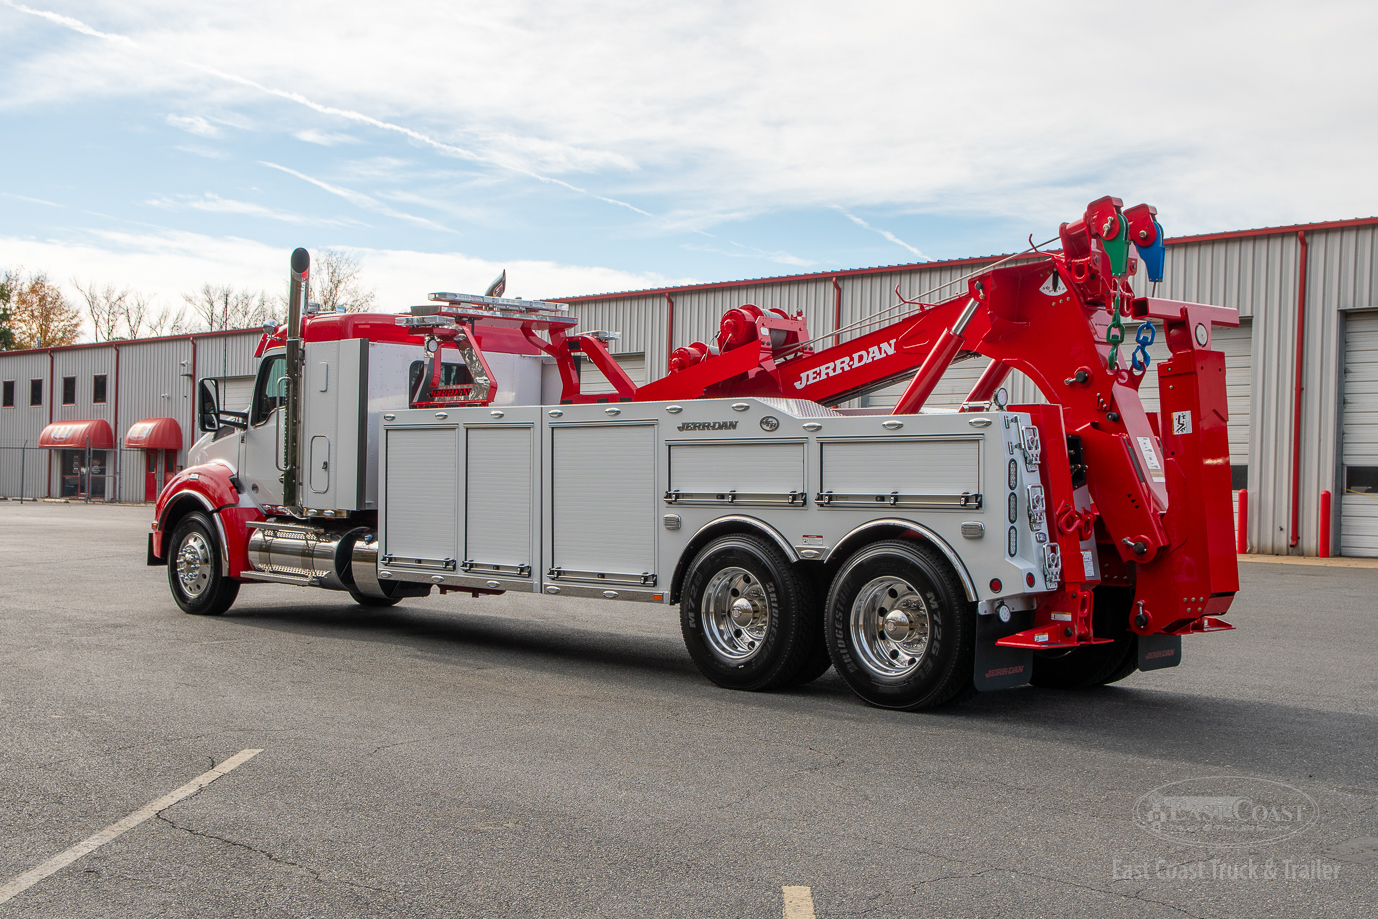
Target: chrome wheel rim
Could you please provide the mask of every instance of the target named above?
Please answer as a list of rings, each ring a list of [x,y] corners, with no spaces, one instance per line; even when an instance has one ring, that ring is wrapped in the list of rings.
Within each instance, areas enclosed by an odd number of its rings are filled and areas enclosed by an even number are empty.
[[[212,553],[206,540],[200,533],[191,532],[183,540],[176,557],[176,573],[183,592],[190,597],[196,597],[203,593],[209,584],[212,571]]]
[[[916,589],[902,578],[888,576],[872,579],[862,587],[853,603],[850,618],[851,638],[861,664],[881,679],[899,679],[912,673],[922,662],[930,644],[932,620],[928,607]]]
[[[763,646],[772,616],[769,598],[762,584],[747,570],[737,567],[727,567],[717,572],[704,588],[701,605],[704,635],[711,651],[726,662],[740,664],[756,656]]]

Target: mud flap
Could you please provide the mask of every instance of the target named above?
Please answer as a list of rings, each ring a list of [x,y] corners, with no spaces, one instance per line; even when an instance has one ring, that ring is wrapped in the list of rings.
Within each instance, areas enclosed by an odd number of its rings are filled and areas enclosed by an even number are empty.
[[[1175,667],[1181,663],[1182,644],[1181,635],[1153,634],[1138,636],[1138,666],[1140,671],[1145,671]]]
[[[153,533],[148,533],[147,557],[146,566],[166,566],[168,561],[164,558],[160,558],[155,555],[153,545]]]
[[[1009,623],[1001,623],[996,615],[979,616],[978,621],[973,681],[975,689],[984,692],[1016,687],[1029,682],[1032,669],[1032,649],[999,647],[995,644],[998,639],[1032,627],[1033,618],[1032,611],[1018,611],[1013,614]]]

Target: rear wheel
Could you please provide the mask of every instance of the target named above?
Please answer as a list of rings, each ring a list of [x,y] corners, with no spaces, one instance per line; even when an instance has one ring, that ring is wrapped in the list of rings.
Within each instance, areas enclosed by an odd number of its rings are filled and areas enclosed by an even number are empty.
[[[1134,589],[1103,586],[1095,588],[1093,606],[1093,632],[1096,637],[1114,639],[1111,643],[1060,652],[1035,652],[1030,683],[1038,687],[1060,689],[1080,689],[1117,682],[1136,671],[1138,663],[1138,637],[1129,627],[1129,615],[1133,605]]]
[[[687,650],[703,675],[722,687],[745,690],[765,690],[793,684],[813,658],[818,628],[817,607],[810,583],[797,572],[777,547],[751,535],[731,535],[714,540],[696,555],[685,578],[681,598],[681,627]]]
[[[934,707],[968,695],[972,685],[976,630],[975,615],[958,579],[946,561],[924,545],[902,540],[878,542],[856,552],[837,573],[825,606],[825,635],[835,668],[853,691],[869,704],[889,709],[914,710]]]
[[[240,584],[225,575],[219,541],[214,524],[206,514],[198,511],[189,514],[180,521],[173,532],[167,559],[169,585],[175,601],[184,612],[199,615],[220,615],[230,608],[237,596]]]

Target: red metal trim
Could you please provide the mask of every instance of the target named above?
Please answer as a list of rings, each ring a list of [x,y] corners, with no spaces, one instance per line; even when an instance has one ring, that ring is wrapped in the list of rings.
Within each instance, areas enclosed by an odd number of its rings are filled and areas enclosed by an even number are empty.
[[[1300,247],[1297,304],[1297,326],[1295,352],[1294,386],[1291,503],[1291,520],[1290,547],[1296,547],[1299,542],[1301,464],[1301,426],[1305,332],[1306,283],[1308,254],[1308,245],[1304,229],[1297,232]]]
[[[1326,558],[1331,556],[1332,503],[1332,493],[1328,490],[1322,490],[1320,497],[1320,521],[1319,557]]]
[[[1247,532],[1248,528],[1248,494],[1247,489],[1241,489],[1238,494],[1237,552],[1239,555],[1247,554],[1248,550]]]
[[[835,275],[831,280],[835,295],[834,310],[834,345],[841,344],[840,334],[836,334],[841,327],[841,288]]]
[[[1359,226],[1378,225],[1378,217],[1368,217],[1281,226],[1201,234],[1171,238],[1166,240],[1169,245],[1287,234],[1295,232],[1316,231]]]
[[[985,256],[871,267],[839,271],[769,277],[587,295],[544,298],[552,302],[572,303],[619,299],[682,292],[740,287],[779,282],[794,282],[903,272],[931,268],[970,265],[996,261],[1009,255]],[[1378,225],[1378,216],[1265,228],[1219,232],[1166,238],[1165,242],[1169,245],[1287,234],[1291,232],[1332,229],[1357,226]],[[1060,250],[1043,250],[1044,254]],[[1041,256],[1030,255],[1031,260]]]
[[[47,383],[47,392],[45,397],[47,401],[49,410],[49,417],[48,424],[52,425],[54,418],[53,393],[54,365],[54,356],[53,349],[48,350],[50,362],[49,375]],[[52,477],[53,459],[50,454],[48,458],[47,496],[52,498]]]
[[[903,272],[936,267],[946,267],[989,263],[1008,257],[1008,253],[989,256],[893,265],[794,275],[790,275],[686,285],[679,286],[566,297],[545,298],[547,302],[572,303],[659,295],[673,293],[730,288],[780,282],[795,282]],[[1030,259],[1042,259],[1048,250],[1044,250],[1044,254],[1030,254]]]
[[[261,332],[261,326],[247,329],[236,329],[186,334],[182,334],[136,339],[122,340],[124,344],[167,341],[190,337],[197,338],[207,338],[225,335],[241,334],[247,332]],[[68,345],[10,351],[4,353],[8,355],[29,354],[41,352],[67,351],[109,347],[114,347],[113,343],[109,341],[94,343],[84,343]]]

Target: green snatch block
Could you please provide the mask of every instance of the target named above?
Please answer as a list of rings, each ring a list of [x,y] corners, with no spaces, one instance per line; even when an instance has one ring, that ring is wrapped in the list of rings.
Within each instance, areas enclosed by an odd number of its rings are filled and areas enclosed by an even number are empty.
[[[1116,214],[1119,224],[1119,233],[1112,239],[1102,239],[1102,244],[1110,262],[1112,275],[1118,278],[1126,276],[1130,244],[1128,222],[1122,214]]]

